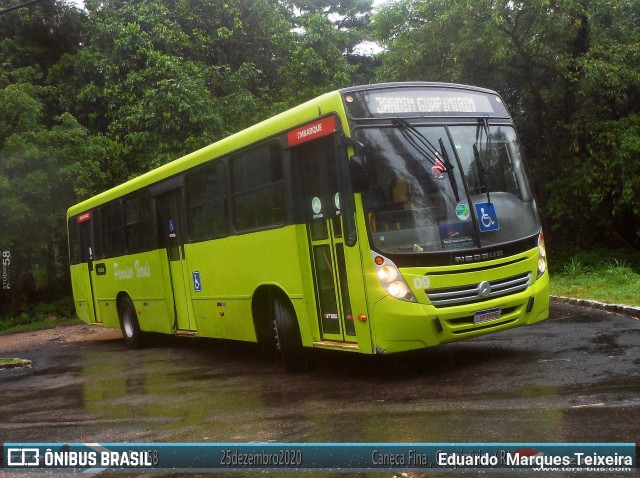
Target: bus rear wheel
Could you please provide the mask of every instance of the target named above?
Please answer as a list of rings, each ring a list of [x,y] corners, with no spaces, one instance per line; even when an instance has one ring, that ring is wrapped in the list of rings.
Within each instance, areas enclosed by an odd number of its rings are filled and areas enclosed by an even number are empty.
[[[305,353],[298,324],[291,305],[280,297],[276,296],[273,301],[273,319],[277,347],[283,360],[287,372],[293,373],[297,373],[306,371],[307,365]]]
[[[125,297],[120,303],[118,312],[119,316],[120,324],[125,344],[128,348],[132,349],[139,348],[142,344],[143,334],[140,329],[136,311],[134,305],[129,297]]]

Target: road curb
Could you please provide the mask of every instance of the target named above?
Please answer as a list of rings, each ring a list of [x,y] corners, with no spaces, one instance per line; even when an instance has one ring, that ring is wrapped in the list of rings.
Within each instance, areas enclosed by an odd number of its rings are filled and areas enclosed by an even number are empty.
[[[588,308],[595,309],[630,317],[637,319],[640,319],[640,307],[637,307],[620,304],[609,304],[593,300],[572,298],[568,297],[551,295],[551,299],[555,302]]]

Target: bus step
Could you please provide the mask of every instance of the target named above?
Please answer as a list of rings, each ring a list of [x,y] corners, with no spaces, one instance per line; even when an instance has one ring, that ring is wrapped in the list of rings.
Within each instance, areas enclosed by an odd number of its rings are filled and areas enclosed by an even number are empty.
[[[197,331],[187,330],[182,330],[176,329],[178,330],[174,330],[174,334],[177,336],[195,337],[199,336]]]
[[[357,343],[353,343],[334,341],[323,340],[323,341],[314,342],[313,345],[314,348],[329,349],[337,349],[355,352],[359,352],[359,348]]]

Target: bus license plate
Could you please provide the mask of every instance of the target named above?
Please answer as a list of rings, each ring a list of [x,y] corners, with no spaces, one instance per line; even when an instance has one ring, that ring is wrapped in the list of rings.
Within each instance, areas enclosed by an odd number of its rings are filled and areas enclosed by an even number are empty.
[[[501,308],[496,308],[487,310],[477,311],[474,315],[474,324],[478,324],[493,320],[500,318],[501,314]]]

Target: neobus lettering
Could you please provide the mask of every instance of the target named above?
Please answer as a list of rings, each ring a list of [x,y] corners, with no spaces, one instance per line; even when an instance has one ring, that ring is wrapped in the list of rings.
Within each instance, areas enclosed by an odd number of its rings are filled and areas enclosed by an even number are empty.
[[[493,252],[487,253],[468,255],[464,256],[455,256],[454,260],[456,264],[463,263],[471,262],[482,261],[499,258],[503,257],[504,254],[503,251],[497,251]]]

